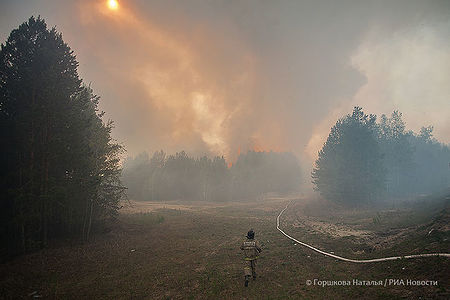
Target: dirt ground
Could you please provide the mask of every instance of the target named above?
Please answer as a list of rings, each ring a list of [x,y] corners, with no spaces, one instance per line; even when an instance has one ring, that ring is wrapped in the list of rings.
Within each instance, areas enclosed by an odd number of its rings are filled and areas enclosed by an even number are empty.
[[[363,265],[336,261],[293,243],[276,231],[276,216],[292,199],[274,197],[257,202],[221,203],[184,202],[156,203],[141,203],[131,202],[132,206],[124,208],[117,223],[106,234],[98,234],[89,244],[71,242],[17,258],[2,265],[0,272],[0,294],[2,299],[31,299],[37,295],[45,299],[387,299],[446,299],[450,297],[449,288],[450,260],[442,258],[403,260]],[[399,239],[396,248],[382,247],[378,249],[363,241],[382,237],[382,232],[373,225],[370,213],[345,212],[326,214],[326,209],[315,210],[305,200],[299,199],[292,203],[281,221],[281,225],[290,235],[327,251],[353,258],[383,257],[397,251],[407,252],[432,251],[447,246],[446,242],[433,243],[424,245],[407,239]],[[258,279],[245,288],[243,284],[243,260],[239,247],[250,227],[256,231],[256,237],[263,245],[263,252],[257,264]],[[384,286],[373,285],[380,282],[391,283]],[[426,285],[410,284],[419,280]]]

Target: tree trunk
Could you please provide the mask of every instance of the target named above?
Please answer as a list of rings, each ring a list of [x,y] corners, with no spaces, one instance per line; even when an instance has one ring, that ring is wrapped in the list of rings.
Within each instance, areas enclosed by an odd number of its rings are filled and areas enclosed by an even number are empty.
[[[33,200],[34,196],[34,165],[35,153],[34,149],[35,145],[35,122],[34,118],[35,112],[34,113],[36,99],[35,92],[35,88],[33,88],[32,97],[31,102],[32,100],[31,111],[31,127],[29,155],[30,156],[29,165],[29,178],[30,180],[29,191],[27,199],[27,203],[24,204],[34,206]],[[24,205],[22,203],[21,208],[22,211],[21,214],[23,216],[22,225],[22,235],[24,240],[25,235],[25,231],[24,224],[26,218],[30,217],[23,214]],[[22,247],[25,249],[25,246]]]
[[[25,230],[24,221],[22,217],[21,228],[21,247],[22,253],[25,253],[26,249],[25,236]]]
[[[48,211],[49,205],[48,200],[49,202],[49,116],[47,115],[46,121],[46,125],[44,131],[44,159],[45,164],[44,165],[44,212],[43,241],[44,247],[47,246],[48,228],[48,221],[49,215]]]
[[[87,233],[87,240],[89,240],[91,227],[92,222],[93,206],[93,200],[91,200],[90,212],[89,217],[89,221]]]
[[[87,233],[87,222],[88,218],[89,204],[89,200],[86,200],[86,207],[84,216],[82,232],[82,236],[85,241],[86,241]]]
[[[25,252],[25,230],[23,212],[23,197],[21,197],[20,198],[19,202],[15,197],[14,200],[14,208],[16,211],[16,213],[18,209],[21,217],[18,225],[19,227],[13,232],[15,236],[20,229],[20,249],[24,254]],[[19,160],[19,188],[21,195],[22,196],[23,196],[23,179],[22,154],[19,150],[18,152]],[[17,243],[13,246],[18,247]],[[15,252],[18,249],[14,249]]]
[[[44,210],[43,237],[43,244],[45,248],[47,246],[48,228],[48,210],[49,188],[48,184],[49,176],[48,177],[49,168],[48,153],[46,153],[45,166],[45,174],[44,179],[45,177],[44,186]]]

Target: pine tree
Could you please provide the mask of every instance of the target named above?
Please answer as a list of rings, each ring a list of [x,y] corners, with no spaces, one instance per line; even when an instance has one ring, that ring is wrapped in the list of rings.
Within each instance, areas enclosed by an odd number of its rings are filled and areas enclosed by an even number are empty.
[[[377,139],[376,116],[372,115],[366,115],[360,107],[355,107],[352,114],[338,120],[331,130],[326,142],[320,151],[312,172],[312,177],[315,188],[326,198],[350,206],[356,206],[373,202],[379,196],[382,191],[385,175],[383,167],[382,160]]]
[[[33,17],[12,31],[5,44],[2,44],[0,54],[0,88],[1,158],[1,188],[5,191],[1,200],[1,216],[2,244],[9,246],[8,253],[22,252],[47,245],[48,238],[64,235],[82,233],[88,238],[93,220],[107,212],[112,215],[117,209],[117,202],[123,193],[123,188],[119,181],[120,170],[117,156],[123,149],[113,141],[110,136],[112,124],[104,124],[97,107],[99,98],[94,96],[90,88],[83,86],[77,71],[78,63],[73,52],[54,28],[48,29],[44,19]]]

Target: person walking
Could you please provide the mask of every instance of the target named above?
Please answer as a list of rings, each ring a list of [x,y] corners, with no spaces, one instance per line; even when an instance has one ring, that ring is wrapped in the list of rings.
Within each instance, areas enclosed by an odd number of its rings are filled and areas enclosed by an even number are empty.
[[[253,277],[253,280],[256,280],[256,272],[255,268],[256,266],[256,262],[262,250],[257,240],[255,240],[255,232],[251,228],[247,234],[247,238],[241,245],[240,249],[244,251],[244,256],[245,264],[244,269],[245,283],[245,287],[248,287],[248,283],[251,276]]]

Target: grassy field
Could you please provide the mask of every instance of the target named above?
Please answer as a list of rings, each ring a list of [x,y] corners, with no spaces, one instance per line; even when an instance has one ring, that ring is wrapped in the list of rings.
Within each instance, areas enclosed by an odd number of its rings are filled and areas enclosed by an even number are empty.
[[[352,299],[431,299],[448,299],[450,295],[450,258],[430,258],[367,264],[356,264],[337,261],[295,244],[280,234],[275,227],[276,215],[290,201],[286,199],[267,199],[261,202],[215,204],[211,203],[137,203],[124,209],[117,223],[106,234],[98,235],[88,244],[55,245],[45,250],[17,258],[2,265],[0,273],[0,294],[3,299],[30,298],[37,296],[47,299]],[[327,251],[350,258],[369,258],[425,252],[450,252],[449,232],[444,228],[448,221],[436,221],[407,209],[379,211],[344,211],[325,203],[294,200],[280,222],[286,232],[299,239]],[[243,284],[243,260],[239,247],[248,228],[253,228],[263,247],[263,252],[257,264],[258,279],[246,289]],[[355,285],[353,280],[385,282],[392,283],[385,286],[367,286]],[[428,286],[408,285],[408,280],[436,280],[438,285]],[[325,281],[352,282],[344,286],[320,286]],[[436,229],[429,233],[432,226]]]

